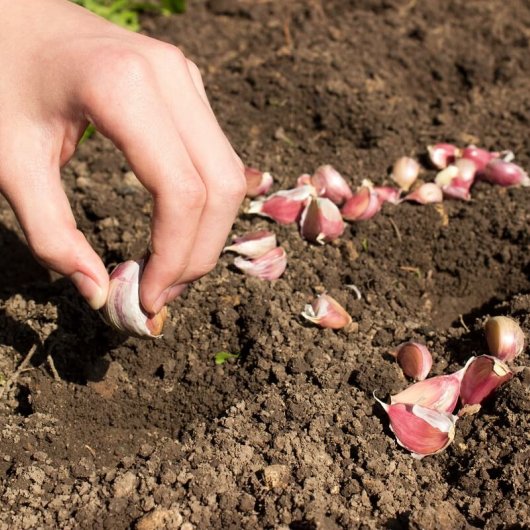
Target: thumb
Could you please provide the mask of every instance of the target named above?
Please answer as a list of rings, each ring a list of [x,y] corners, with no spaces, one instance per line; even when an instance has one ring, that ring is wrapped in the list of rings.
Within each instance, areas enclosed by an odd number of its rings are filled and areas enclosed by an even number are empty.
[[[26,236],[30,249],[41,264],[65,276],[69,277],[82,295],[93,309],[100,309],[106,301],[109,280],[107,272],[101,260],[83,235],[77,228],[68,200],[61,185],[59,168],[42,169],[34,160],[30,162],[4,161],[0,175],[0,188],[12,207]]]

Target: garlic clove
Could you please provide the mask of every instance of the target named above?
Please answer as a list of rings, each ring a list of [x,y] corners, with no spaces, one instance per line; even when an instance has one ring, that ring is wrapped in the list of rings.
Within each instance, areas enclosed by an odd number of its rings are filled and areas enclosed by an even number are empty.
[[[267,172],[263,172],[253,167],[245,167],[244,171],[247,182],[247,189],[246,196],[252,198],[266,194],[270,189],[273,183],[273,178],[271,174]]]
[[[388,186],[376,186],[372,188],[376,194],[381,204],[385,202],[388,202],[396,205],[400,203],[401,190],[400,189]]]
[[[391,176],[391,179],[395,181],[402,190],[408,191],[412,185],[417,179],[420,171],[420,167],[417,161],[412,158],[404,156],[398,159],[394,164]]]
[[[411,201],[423,204],[440,203],[443,199],[443,193],[440,187],[433,183],[424,183],[419,187],[415,190],[404,197],[403,201]]]
[[[475,179],[477,172],[477,168],[474,161],[462,158],[456,161],[454,165],[450,165],[436,175],[435,184],[441,188],[445,196],[457,199],[470,200],[470,195],[469,191]]]
[[[296,187],[301,187],[307,185],[312,185],[311,182],[311,175],[304,173],[297,178],[297,182]]]
[[[473,145],[470,145],[462,150],[461,158],[472,161],[475,165],[476,171],[480,173],[483,172],[487,164],[492,160],[499,157],[499,153],[491,152]]]
[[[458,418],[452,414],[431,409],[420,405],[399,403],[388,405],[375,398],[381,405],[388,415],[390,422],[390,427],[394,434],[399,445],[411,452],[413,457],[418,459],[441,452],[453,441],[455,434],[455,425]]]
[[[516,321],[510,317],[502,316],[488,318],[485,325],[485,332],[489,350],[492,355],[506,362],[510,362],[524,350],[525,342],[524,332]]]
[[[350,325],[352,321],[351,317],[341,305],[333,298],[325,293],[319,296],[311,304],[307,304],[302,314],[304,318],[324,328],[341,329]]]
[[[333,240],[341,236],[344,232],[345,226],[340,210],[330,199],[324,198],[311,198],[303,211],[300,222],[300,231],[303,238],[310,241],[322,244]]]
[[[235,252],[241,255],[254,259],[259,257],[271,250],[277,246],[276,235],[272,232],[265,230],[253,232],[240,237],[233,237],[233,244],[224,248],[223,252],[230,251]]]
[[[285,250],[281,247],[276,247],[258,258],[251,260],[246,260],[240,257],[236,257],[233,264],[248,275],[257,277],[266,280],[274,280],[279,278],[283,273],[287,265],[287,256]]]
[[[161,336],[162,330],[167,314],[167,309],[165,305],[160,312],[153,316],[148,315],[141,307],[139,296],[139,284],[145,260],[130,260],[117,265],[110,275],[109,290],[107,300],[101,311],[103,318],[110,326],[126,334],[142,338],[156,338]]]
[[[311,178],[311,182],[317,191],[319,196],[330,199],[334,203],[338,205],[342,204],[353,195],[352,190],[341,174],[331,165],[323,165],[318,167]]]
[[[462,405],[469,405],[480,404],[496,390],[500,386],[512,378],[513,374],[506,364],[498,358],[485,355],[472,358],[468,361],[468,365],[461,384],[460,393],[460,398]]]
[[[316,195],[314,187],[309,185],[305,185],[289,190],[281,190],[265,198],[252,201],[247,212],[250,214],[258,214],[272,219],[281,224],[289,224],[298,221],[303,210],[307,202],[310,197]]]
[[[452,144],[444,143],[437,143],[439,144],[429,145],[427,148],[429,156],[431,162],[436,168],[440,169],[444,169],[450,164],[454,163],[455,159],[460,156],[461,152],[459,148]]]
[[[415,404],[435,410],[448,413],[453,412],[458,402],[462,380],[466,371],[466,366],[460,370],[452,374],[436,376],[416,383],[408,387],[398,394],[391,396],[391,404],[405,403],[406,404]]]
[[[489,162],[484,169],[483,178],[490,183],[506,187],[511,186],[521,186],[526,187],[530,186],[530,178],[526,172],[519,166],[511,162],[507,162],[501,159],[494,159]]]
[[[410,341],[399,345],[393,353],[404,374],[418,381],[424,380],[427,376],[432,366],[432,357],[426,346],[422,344]]]
[[[379,212],[381,208],[381,202],[377,194],[372,187],[365,186],[361,186],[352,197],[345,202],[341,209],[341,211],[343,218],[349,221],[357,221],[369,219]]]

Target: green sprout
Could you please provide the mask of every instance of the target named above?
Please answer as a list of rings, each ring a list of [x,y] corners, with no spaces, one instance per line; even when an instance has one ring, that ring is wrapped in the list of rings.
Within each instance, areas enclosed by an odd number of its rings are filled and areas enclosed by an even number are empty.
[[[166,0],[152,1],[148,0],[144,1],[124,0],[72,0],[78,4],[100,16],[120,26],[132,31],[139,31],[140,25],[139,14],[143,12],[161,13],[166,15],[172,13],[181,13],[185,11],[186,7],[186,0]]]
[[[239,358],[240,354],[233,354],[229,352],[225,351],[221,351],[217,353],[216,353],[214,357],[215,363],[216,365],[220,365],[224,364],[227,360],[231,359],[235,359]]]
[[[363,238],[361,242],[361,246],[363,251],[366,252],[368,252],[369,244],[368,238]]]

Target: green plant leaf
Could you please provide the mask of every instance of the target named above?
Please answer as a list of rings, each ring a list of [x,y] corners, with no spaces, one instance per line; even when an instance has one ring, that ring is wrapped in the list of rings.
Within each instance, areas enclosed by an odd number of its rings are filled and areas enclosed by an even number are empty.
[[[227,360],[231,359],[235,359],[239,358],[240,354],[233,354],[229,352],[225,351],[221,351],[217,353],[216,353],[214,357],[215,363],[216,365],[220,365],[224,364]]]

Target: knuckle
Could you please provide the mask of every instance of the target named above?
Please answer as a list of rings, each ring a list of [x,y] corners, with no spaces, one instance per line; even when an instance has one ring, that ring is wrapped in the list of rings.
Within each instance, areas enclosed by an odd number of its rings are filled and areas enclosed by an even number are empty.
[[[158,48],[159,59],[165,69],[169,65],[182,68],[187,67],[188,60],[183,53],[179,48],[168,43],[160,42]]]
[[[221,189],[220,194],[224,199],[234,203],[241,202],[244,198],[246,194],[247,188],[247,184],[243,172],[238,169],[235,173],[231,178],[222,179],[223,184]]]
[[[207,199],[207,191],[205,186],[199,178],[188,178],[190,177],[182,179],[178,186],[180,196],[184,198],[186,205],[191,209],[202,209],[206,203]]]

